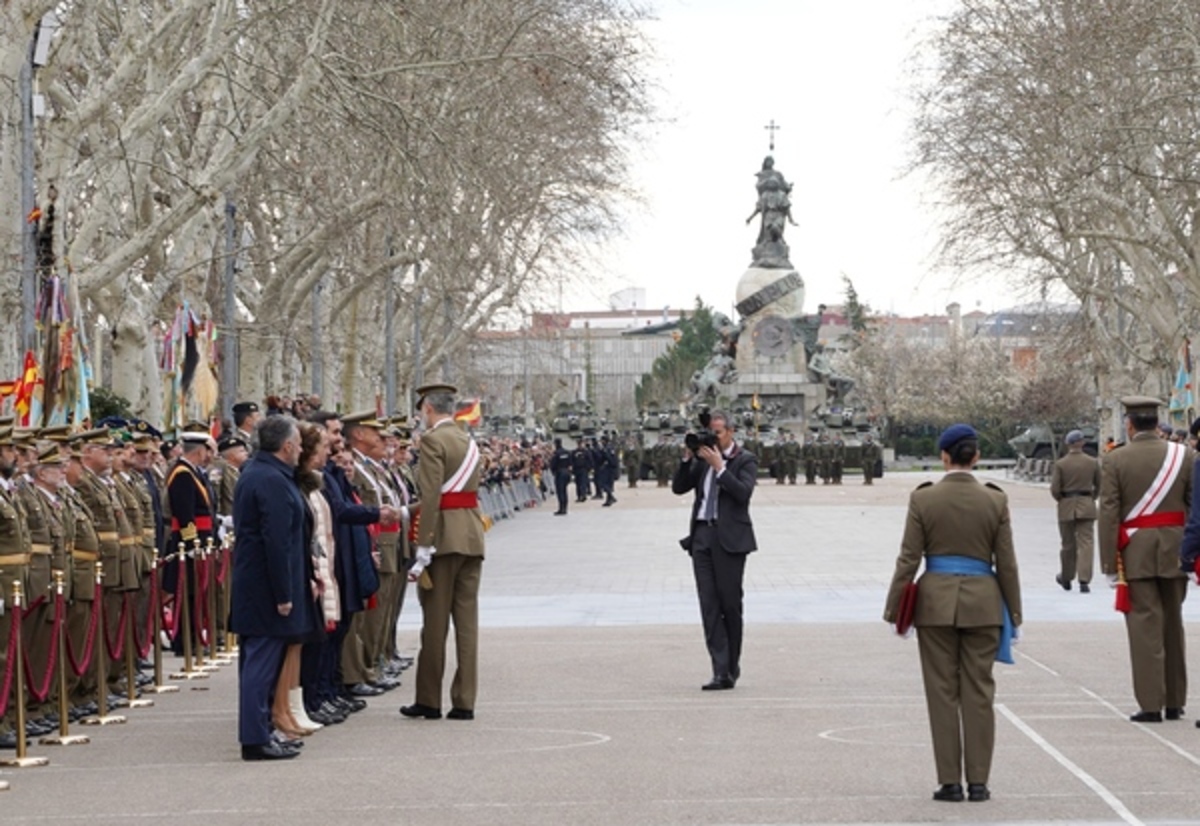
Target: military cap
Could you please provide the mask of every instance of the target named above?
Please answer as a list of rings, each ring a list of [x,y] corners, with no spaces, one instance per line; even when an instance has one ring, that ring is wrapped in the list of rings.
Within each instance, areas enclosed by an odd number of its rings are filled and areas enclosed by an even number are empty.
[[[1127,396],[1120,399],[1121,404],[1125,409],[1126,413],[1132,415],[1145,414],[1157,416],[1158,410],[1163,404],[1159,399],[1147,396]]]
[[[151,439],[160,440],[163,438],[162,432],[144,420],[138,419],[132,419],[129,424],[136,436],[143,435]]]
[[[417,397],[419,405],[425,396],[435,393],[442,393],[452,396],[456,395],[458,391],[456,387],[445,383],[432,383],[416,388],[415,393]]]
[[[185,430],[180,437],[180,441],[184,443],[198,443],[205,444],[211,449],[215,451],[217,447],[216,443],[207,429],[203,431]]]
[[[133,446],[135,451],[143,453],[154,451],[154,438],[146,433],[135,432],[133,435]]]
[[[1081,430],[1073,429],[1066,434],[1064,441],[1068,445],[1079,443],[1085,441],[1085,437]]]
[[[4,428],[6,427],[10,428],[14,425],[15,421],[15,415],[7,415],[0,418],[0,428]]]
[[[256,402],[250,401],[242,401],[234,404],[231,409],[234,414],[247,414],[257,412],[261,409]]]
[[[36,436],[37,430],[29,428],[13,428],[11,436],[13,446],[21,449],[36,450]]]
[[[13,429],[10,427],[0,428],[0,446],[14,446],[12,435]]]
[[[58,444],[53,444],[39,453],[37,464],[42,466],[55,465],[60,466],[66,462],[68,457],[64,456]]]
[[[105,427],[100,427],[89,431],[85,431],[75,434],[69,439],[69,443],[73,446],[96,445],[106,447],[120,447],[121,443],[115,440],[110,430]]]
[[[124,428],[128,426],[129,422],[124,418],[116,415],[106,417],[95,423],[95,427],[100,427],[113,429]]]
[[[374,410],[368,410],[346,415],[341,417],[341,421],[345,424],[352,424],[379,430],[384,429],[387,425],[382,421],[378,417]]]
[[[183,434],[196,433],[210,434],[210,427],[207,423],[197,420],[191,420],[184,425],[182,429]]]
[[[939,451],[949,451],[956,445],[965,440],[978,440],[978,435],[974,428],[968,424],[963,423],[959,423],[949,426],[940,436],[938,442],[938,447]]]
[[[42,441],[48,441],[63,442],[68,438],[72,431],[72,426],[68,424],[61,424],[41,428],[36,431],[37,438]]]
[[[235,436],[228,436],[218,442],[218,450],[221,452],[239,447],[250,449],[245,440]]]

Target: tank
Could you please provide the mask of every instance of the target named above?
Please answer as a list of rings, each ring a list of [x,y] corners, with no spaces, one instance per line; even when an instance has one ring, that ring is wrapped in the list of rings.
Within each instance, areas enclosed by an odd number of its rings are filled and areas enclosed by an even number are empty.
[[[881,457],[883,444],[879,430],[871,423],[866,414],[850,408],[845,408],[818,415],[816,425],[810,425],[810,429],[816,437],[824,430],[832,440],[835,433],[841,437],[844,447],[844,468],[848,469],[853,468],[862,469],[862,448],[866,435],[871,434],[873,442],[881,448]],[[883,476],[883,465],[882,458],[876,462],[875,474],[876,478]]]
[[[581,440],[594,437],[598,438],[603,427],[603,419],[594,415],[587,403],[575,403],[561,402],[557,405],[550,427],[552,437],[561,439],[565,448],[573,449]]]
[[[1018,457],[1037,459],[1047,459],[1056,458],[1065,451],[1063,440],[1068,432],[1073,429],[1079,429],[1085,436],[1084,452],[1096,457],[1099,451],[1098,428],[1094,425],[1051,424],[1037,423],[1024,428],[1008,442]]]

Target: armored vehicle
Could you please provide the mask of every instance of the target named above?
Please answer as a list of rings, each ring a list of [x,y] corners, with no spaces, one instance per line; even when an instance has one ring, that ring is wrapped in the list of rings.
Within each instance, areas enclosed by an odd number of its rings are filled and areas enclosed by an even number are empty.
[[[882,448],[883,444],[878,430],[870,421],[865,413],[849,408],[836,408],[831,411],[817,416],[817,424],[810,424],[810,429],[816,437],[823,431],[832,439],[835,433],[841,436],[844,446],[844,468],[862,468],[862,447],[865,436],[870,434],[874,442]],[[883,474],[883,463],[882,458],[876,464],[874,476],[879,479]]]
[[[1018,457],[1037,459],[1045,459],[1056,458],[1065,451],[1063,440],[1068,432],[1073,429],[1078,429],[1085,435],[1084,451],[1093,456],[1099,455],[1098,427],[1091,425],[1076,425],[1056,423],[1039,423],[1025,427],[1015,436],[1007,441]]]

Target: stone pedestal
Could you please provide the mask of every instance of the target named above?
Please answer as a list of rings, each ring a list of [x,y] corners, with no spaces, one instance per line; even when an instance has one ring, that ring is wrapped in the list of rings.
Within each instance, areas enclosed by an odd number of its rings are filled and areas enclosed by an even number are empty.
[[[810,414],[826,402],[826,391],[823,384],[812,382],[809,377],[802,331],[798,323],[803,317],[804,284],[800,274],[793,269],[750,267],[740,280],[737,289],[737,309],[742,318],[743,329],[739,337],[736,361],[738,379],[733,388],[738,404],[748,407],[756,395],[761,410],[772,410],[774,424],[798,430],[806,424]]]

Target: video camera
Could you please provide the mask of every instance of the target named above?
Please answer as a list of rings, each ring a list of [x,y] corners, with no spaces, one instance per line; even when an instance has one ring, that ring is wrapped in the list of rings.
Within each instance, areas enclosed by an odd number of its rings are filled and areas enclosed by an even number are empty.
[[[695,455],[701,447],[716,448],[717,444],[716,434],[710,428],[711,414],[706,410],[699,413],[698,418],[700,426],[699,430],[687,432],[684,437],[685,447]]]

